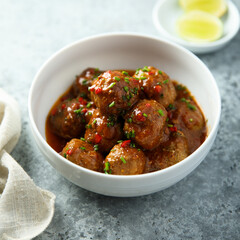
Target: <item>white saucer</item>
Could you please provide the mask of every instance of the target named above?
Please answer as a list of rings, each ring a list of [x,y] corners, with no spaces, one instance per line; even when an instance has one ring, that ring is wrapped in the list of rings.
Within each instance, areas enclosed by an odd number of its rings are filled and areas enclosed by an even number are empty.
[[[221,48],[227,44],[237,33],[240,25],[239,14],[237,7],[230,1],[227,1],[228,7],[228,11],[221,19],[223,23],[223,35],[220,39],[213,42],[203,43],[195,43],[189,42],[179,37],[176,32],[175,28],[177,19],[183,14],[183,11],[179,5],[178,0],[159,0],[155,6],[153,10],[153,21],[155,26],[158,30],[162,37],[179,44],[186,48],[195,53],[206,53],[215,51]]]

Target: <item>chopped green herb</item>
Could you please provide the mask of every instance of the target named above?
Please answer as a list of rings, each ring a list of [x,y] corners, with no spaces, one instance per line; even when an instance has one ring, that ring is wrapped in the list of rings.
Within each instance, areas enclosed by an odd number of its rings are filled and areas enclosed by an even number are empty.
[[[87,84],[87,80],[85,78],[82,82],[83,85],[86,85]]]
[[[95,146],[94,144],[94,151],[98,151],[99,149],[99,147],[97,143]]]
[[[128,121],[130,123],[132,123],[132,118],[128,118],[127,122]]]
[[[125,92],[128,92],[129,88],[126,86],[123,87]]]
[[[141,69],[143,70],[141,71],[145,72],[149,72],[150,71],[147,66],[143,66],[145,67]]]
[[[161,109],[159,109],[158,112],[160,116],[164,116],[163,110]]]
[[[62,155],[66,158],[67,158],[67,154],[65,153]]]
[[[187,88],[185,86],[181,85],[177,85],[176,88],[178,90],[185,90]]]
[[[160,70],[157,72],[162,75],[162,71]]]
[[[80,108],[76,110],[74,110],[74,113],[78,114],[82,114],[82,109],[84,108]]]
[[[109,162],[105,162],[105,166],[104,170],[105,174],[111,174],[110,167],[110,163]]]
[[[85,150],[87,149],[84,147],[80,147],[80,149]]]
[[[81,137],[80,139],[83,141],[86,141],[85,138]]]
[[[188,120],[191,122],[193,122],[193,119],[191,118]]]
[[[146,77],[140,77],[140,80],[144,80],[148,78]]]
[[[109,151],[114,152],[117,151],[115,150],[117,149],[113,149]]]
[[[87,124],[86,127],[86,128],[91,129],[92,127],[92,125],[91,124]]]
[[[95,119],[94,118],[93,124],[96,124],[97,120]]]
[[[113,107],[115,104],[114,100],[113,102],[109,104],[109,108]]]
[[[143,113],[143,116],[147,117],[149,116],[145,113]]]
[[[129,83],[129,78],[127,77],[125,77],[125,82]]]
[[[170,110],[176,109],[175,108],[175,106],[173,104],[169,104],[167,108]]]
[[[120,78],[115,76],[114,79],[119,82],[121,79]]]
[[[108,88],[112,88],[116,83],[117,82],[114,82],[110,84]]]
[[[93,112],[88,112],[88,116],[89,114],[91,117],[92,113]]]
[[[122,71],[122,75],[123,74],[127,76],[129,76],[128,72],[124,71]]]
[[[191,110],[196,110],[196,107],[193,105],[189,103],[187,103],[187,107]]]
[[[120,158],[123,163],[126,164],[126,160],[121,156]]]
[[[169,82],[169,79],[167,79],[162,82],[165,84]]]
[[[173,127],[173,124],[169,124],[166,126],[170,127]]]
[[[124,141],[122,140],[118,140],[117,143],[122,143]]]
[[[92,104],[90,101],[86,106],[88,108],[90,108]]]
[[[135,74],[138,74],[141,69],[142,68],[138,68],[138,70],[137,68]]]

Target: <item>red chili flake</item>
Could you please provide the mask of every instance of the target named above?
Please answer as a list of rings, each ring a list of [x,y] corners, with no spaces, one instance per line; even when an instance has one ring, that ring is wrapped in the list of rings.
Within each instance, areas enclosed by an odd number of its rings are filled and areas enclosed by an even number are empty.
[[[156,86],[154,86],[155,91],[158,93],[160,93],[162,91],[162,87],[158,85]]]
[[[88,111],[86,108],[83,108],[82,111],[84,114]]]
[[[100,94],[102,92],[102,88],[99,87],[95,89],[95,93],[98,94]]]
[[[139,83],[139,81],[137,79],[133,78],[132,77],[132,82],[136,85],[140,84]]]
[[[81,97],[79,97],[78,100],[80,103],[80,104],[85,105],[87,104],[87,101]]]
[[[63,110],[66,106],[67,105],[63,103],[61,106],[61,107]]]
[[[150,103],[146,103],[146,107],[150,107],[152,105]]]
[[[95,136],[95,143],[97,144],[101,142],[102,138],[102,136],[101,135],[97,133]]]
[[[149,75],[154,75],[154,72],[150,72],[152,71],[148,72]]]
[[[54,115],[56,114],[57,110],[57,108],[54,108],[53,110],[52,108],[51,115],[55,116]]]
[[[169,128],[171,132],[177,132],[177,127],[171,127]]]
[[[89,90],[92,92],[96,89],[94,88],[96,87],[92,86],[88,88],[90,89]]]
[[[168,113],[167,114],[169,119],[172,119],[173,115],[173,112],[172,111],[168,111]]]
[[[123,141],[121,144],[121,147],[125,148],[126,147],[131,143],[131,140],[125,140],[127,141]]]
[[[142,122],[146,120],[146,118],[144,117],[142,112],[138,113],[136,116],[137,120]]]
[[[72,151],[74,150],[71,149],[67,150],[66,154],[67,153],[69,155],[70,155],[74,152]]]

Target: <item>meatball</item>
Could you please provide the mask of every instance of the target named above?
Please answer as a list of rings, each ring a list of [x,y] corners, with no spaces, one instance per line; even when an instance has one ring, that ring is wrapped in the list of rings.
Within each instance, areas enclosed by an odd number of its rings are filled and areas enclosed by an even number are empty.
[[[157,69],[151,66],[147,67],[146,65],[143,69],[138,69],[133,77],[140,80],[141,88],[145,96],[149,99],[153,99],[160,103],[165,107],[174,102],[176,95],[175,87],[174,86],[168,75],[164,72]]]
[[[99,109],[96,109],[86,128],[87,128],[85,134],[85,139],[93,144],[97,145],[96,147],[98,148],[100,152],[109,152],[110,149],[115,145],[118,140],[122,139],[123,134],[122,129],[120,122],[117,122],[117,118],[116,117],[112,115],[106,116],[101,113]]]
[[[60,103],[56,107],[52,109],[51,113],[49,116],[49,124],[52,131],[53,132],[57,135],[62,137],[66,139],[70,139],[72,138],[79,137],[83,134],[85,130],[85,126],[89,117],[89,112],[92,112],[94,108],[92,107],[93,103],[89,102],[89,103],[82,98],[80,97],[81,98],[77,98],[70,100],[71,101],[66,100]]]
[[[87,69],[83,71],[80,75],[76,76],[76,78],[73,84],[73,92],[75,97],[80,96],[86,98],[90,98],[90,93],[88,89],[91,85],[93,80],[98,77],[101,73],[102,72],[98,70],[100,69],[94,68],[87,68]]]
[[[104,159],[102,155],[94,150],[93,146],[85,141],[84,141],[80,139],[72,139],[71,141],[67,143],[60,154],[67,159],[74,163],[78,165],[95,171],[102,172],[103,170],[103,163]]]
[[[126,114],[124,128],[125,134],[128,138],[132,138],[138,144],[145,149],[150,150],[155,148],[162,142],[167,140],[169,131],[166,126],[167,112],[165,108],[159,103],[154,100],[146,100],[146,99],[138,102],[133,109]]]
[[[145,153],[148,158],[146,165],[145,171],[150,172],[163,169],[173,165],[177,163],[186,158],[189,154],[189,150],[187,140],[183,133],[180,131],[176,131],[178,132],[173,133],[171,138],[166,142],[162,144],[158,147],[152,151],[148,151]]]
[[[205,139],[206,135],[206,129],[205,120],[203,114],[202,114],[200,109],[197,105],[192,99],[191,97],[189,98],[182,98],[175,102],[174,106],[176,108],[172,115],[172,122],[176,128],[182,131],[188,140],[189,149],[190,153],[194,152],[202,143]]]
[[[102,113],[107,115],[111,114],[118,115],[125,111],[125,110],[129,110],[132,106],[134,104],[138,101],[139,97],[139,91],[140,87],[139,85],[139,81],[129,76],[129,74],[125,71],[111,71],[109,70],[100,75],[97,79],[93,81],[92,86],[90,89],[91,93],[91,98],[95,103]]]
[[[202,113],[198,106],[197,106],[193,100],[189,99],[181,98],[180,100],[176,101],[175,106],[176,107],[175,116],[173,117],[177,118],[174,120],[175,124],[181,125],[181,128],[186,128],[190,130],[199,130],[203,128],[205,121]]]
[[[127,140],[114,146],[113,148],[110,152],[105,159],[104,164],[104,169],[105,173],[120,175],[129,175],[142,174],[144,171],[144,169],[146,161],[146,157],[143,152],[143,151],[134,147],[130,144],[131,140]]]

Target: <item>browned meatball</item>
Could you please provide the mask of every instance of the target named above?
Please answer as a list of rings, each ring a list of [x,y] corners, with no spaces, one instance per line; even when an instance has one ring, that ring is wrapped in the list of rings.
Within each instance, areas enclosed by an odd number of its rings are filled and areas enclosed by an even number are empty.
[[[91,93],[91,98],[95,103],[102,113],[107,114],[113,114],[117,115],[121,113],[125,110],[131,109],[131,106],[137,102],[139,98],[139,81],[129,76],[129,74],[125,71],[113,71],[109,70],[100,75],[98,79],[94,80],[90,89]]]
[[[133,77],[140,80],[141,88],[145,95],[148,99],[153,99],[160,103],[165,107],[174,102],[176,95],[175,87],[174,86],[168,75],[164,72],[157,69],[151,66],[145,66],[144,68],[140,69],[138,69]]]
[[[176,109],[175,124],[179,124],[183,123],[186,128],[190,130],[195,130],[202,129],[204,125],[204,118],[202,113],[198,106],[195,103],[195,102],[190,99],[187,99],[183,98],[177,101],[176,101],[175,105]]]
[[[87,68],[87,69],[83,71],[80,75],[76,76],[76,78],[73,84],[73,92],[75,97],[80,96],[86,98],[86,97],[90,98],[90,93],[88,89],[91,85],[93,80],[98,77],[101,73],[102,72],[98,70],[100,69],[94,68]]]
[[[78,165],[95,171],[102,172],[103,168],[103,161],[104,159],[102,155],[94,150],[93,146],[85,141],[78,139],[72,139],[71,141],[66,144],[61,153],[62,156],[74,163]]]
[[[121,125],[117,120],[118,119],[114,116],[106,116],[102,114],[101,113],[99,109],[96,109],[86,128],[87,128],[85,134],[85,139],[89,142],[96,145],[96,146],[100,152],[109,152],[110,149],[115,145],[118,140],[122,139],[123,134],[122,130]]]
[[[186,158],[189,154],[189,152],[187,140],[183,133],[180,131],[178,131],[173,133],[171,138],[166,142],[162,144],[158,147],[152,151],[148,151],[145,153],[148,158],[148,160],[146,166],[145,172],[149,172],[163,169],[173,165],[177,163]]]
[[[138,102],[133,109],[126,114],[124,128],[125,134],[128,138],[132,138],[138,144],[145,149],[151,150],[155,148],[162,142],[167,140],[168,134],[168,128],[166,128],[167,111],[162,105],[154,100],[146,100],[146,99]]]
[[[106,158],[104,162],[104,169],[105,173],[120,175],[129,175],[142,174],[144,171],[144,169],[146,161],[146,157],[143,152],[141,150],[131,146],[130,141],[131,140],[127,140],[123,142],[116,145],[115,145]]]
[[[200,109],[196,103],[190,98],[182,98],[177,101],[176,101],[174,105],[176,109],[173,113],[172,120],[173,124],[180,130],[184,133],[188,140],[189,147],[190,153],[191,153],[197,149],[201,144],[204,140],[206,135],[206,131],[204,131],[204,129],[206,130],[204,117]]]
[[[92,108],[93,103],[89,102],[89,103],[81,98],[77,98],[70,100],[71,101],[66,100],[60,103],[57,107],[53,108],[49,117],[49,123],[52,131],[59,136],[60,136],[66,139],[69,139],[82,136],[85,130],[85,125],[86,125],[89,114],[89,112],[93,112],[93,106]]]

